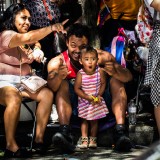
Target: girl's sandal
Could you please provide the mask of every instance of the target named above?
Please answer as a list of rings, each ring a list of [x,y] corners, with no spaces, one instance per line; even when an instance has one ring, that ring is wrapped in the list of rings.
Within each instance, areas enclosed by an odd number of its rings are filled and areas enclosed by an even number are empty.
[[[77,147],[81,149],[87,149],[88,147],[88,137],[81,137],[78,142]]]
[[[97,148],[97,137],[89,137],[89,143],[88,147],[91,148]]]

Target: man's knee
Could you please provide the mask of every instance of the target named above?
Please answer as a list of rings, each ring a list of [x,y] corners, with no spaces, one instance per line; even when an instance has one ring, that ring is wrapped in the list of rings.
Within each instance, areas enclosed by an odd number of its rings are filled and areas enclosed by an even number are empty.
[[[112,100],[119,98],[118,99],[120,98],[127,99],[127,97],[125,89],[124,83],[114,78],[111,78],[110,85],[110,89],[112,97]]]

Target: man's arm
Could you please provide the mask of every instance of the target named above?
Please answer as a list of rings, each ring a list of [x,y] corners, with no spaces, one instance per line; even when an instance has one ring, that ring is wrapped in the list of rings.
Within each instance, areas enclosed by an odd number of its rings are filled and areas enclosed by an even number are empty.
[[[62,55],[60,55],[50,60],[47,67],[48,71],[48,76],[47,80],[49,88],[54,92],[56,92],[59,88],[62,82],[62,80],[64,80],[70,72],[68,72],[68,70],[67,66],[63,64],[63,60],[61,59],[63,59]]]
[[[132,80],[133,77],[132,76],[131,72],[126,68],[124,68],[116,62],[114,56],[109,53],[109,52],[101,50],[96,50],[98,51],[98,55],[99,61],[98,59],[98,64],[103,67],[103,70],[111,76],[115,78],[116,79],[120,80],[122,82],[127,82],[131,80]]]

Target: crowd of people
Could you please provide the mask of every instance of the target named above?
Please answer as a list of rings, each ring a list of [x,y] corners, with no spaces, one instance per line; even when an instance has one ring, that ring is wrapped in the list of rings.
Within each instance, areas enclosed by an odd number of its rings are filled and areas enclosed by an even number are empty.
[[[97,148],[98,120],[106,117],[109,112],[113,113],[116,122],[114,135],[115,149],[119,151],[128,151],[132,148],[132,144],[126,133],[126,124],[125,124],[127,105],[127,95],[125,89],[125,83],[131,81],[133,77],[130,71],[125,67],[118,63],[113,55],[104,50],[118,33],[118,27],[121,26],[128,30],[134,30],[136,22],[137,15],[141,2],[136,0],[126,1],[125,3],[117,0],[87,0],[75,1],[81,4],[82,10],[82,15],[65,29],[68,19],[65,20],[60,23],[63,10],[59,10],[60,1],[55,0],[31,1],[27,0],[23,0],[22,3],[13,4],[6,9],[0,23],[0,66],[0,104],[6,107],[4,114],[4,120],[6,139],[6,144],[5,157],[24,157],[31,156],[29,151],[18,146],[15,137],[16,129],[19,119],[21,103],[23,98],[29,98],[35,100],[38,104],[36,112],[36,117],[37,121],[36,128],[35,139],[33,143],[33,148],[44,154],[44,135],[51,111],[53,102],[56,106],[60,125],[59,130],[52,138],[53,144],[64,152],[74,152],[76,147],[83,148]],[[160,134],[159,111],[159,78],[158,74],[159,54],[159,32],[160,18],[157,13],[153,35],[150,45],[150,52],[147,65],[146,84],[151,85],[151,99],[155,107],[155,115],[159,132]],[[44,87],[39,91],[32,93],[22,87],[20,80],[32,76],[32,67],[35,67],[34,61],[41,63],[44,56],[48,58],[44,77],[47,81],[48,85]],[[72,114],[81,118],[81,136],[78,145],[74,144],[70,123]],[[54,55],[53,43],[55,32],[62,32],[66,38],[66,50],[62,51],[59,55]],[[156,0],[144,0],[148,6],[150,11],[154,14],[153,9],[160,13],[160,3]],[[94,18],[99,15],[104,8],[102,7],[107,5],[109,9],[108,16],[100,15],[104,22],[101,26],[97,27],[97,19]],[[90,13],[86,11],[89,4],[96,10],[90,9]],[[73,3],[67,0],[62,3]],[[94,11],[93,18],[91,18]]]

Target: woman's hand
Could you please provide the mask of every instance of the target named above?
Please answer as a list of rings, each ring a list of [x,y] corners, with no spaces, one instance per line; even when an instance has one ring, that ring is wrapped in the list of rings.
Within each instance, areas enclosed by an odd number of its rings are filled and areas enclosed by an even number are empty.
[[[33,50],[32,56],[33,55],[34,60],[35,60],[40,63],[41,63],[44,57],[44,54],[42,50],[37,47]]]
[[[69,19],[67,19],[61,23],[58,23],[51,25],[51,30],[54,32],[58,32],[67,33],[65,29],[64,31],[64,24],[68,22]]]

